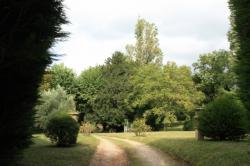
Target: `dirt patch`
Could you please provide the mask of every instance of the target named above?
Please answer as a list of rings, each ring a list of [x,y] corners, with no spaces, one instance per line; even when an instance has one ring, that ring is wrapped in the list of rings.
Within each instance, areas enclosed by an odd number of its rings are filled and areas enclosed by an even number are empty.
[[[99,137],[95,136],[96,138],[100,140],[100,142],[98,146],[95,154],[91,161],[90,166],[128,166],[127,157],[124,151],[119,147],[113,143],[106,139]]]

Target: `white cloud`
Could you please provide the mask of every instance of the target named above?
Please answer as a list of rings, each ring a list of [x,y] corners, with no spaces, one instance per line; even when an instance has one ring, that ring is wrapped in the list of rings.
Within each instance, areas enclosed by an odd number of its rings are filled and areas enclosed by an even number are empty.
[[[67,41],[57,44],[54,49],[56,53],[65,54],[59,61],[79,72],[84,69],[97,64],[102,64],[106,58],[111,56],[114,51],[119,50],[123,50],[126,44],[134,42],[134,28],[136,21],[139,16],[148,20],[156,24],[159,30],[159,35],[160,45],[165,55],[164,62],[170,60],[175,61],[179,64],[185,64],[190,65],[197,59],[199,54],[205,53],[217,49],[228,49],[228,44],[226,35],[229,28],[229,11],[227,5],[227,0],[189,0],[187,1],[181,0],[95,0],[66,0],[65,4],[67,7],[66,13],[71,23],[63,28],[71,33]]]

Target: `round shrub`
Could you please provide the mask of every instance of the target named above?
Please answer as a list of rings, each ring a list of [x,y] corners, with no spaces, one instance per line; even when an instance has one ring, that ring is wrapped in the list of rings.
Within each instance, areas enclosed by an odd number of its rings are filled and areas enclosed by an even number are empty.
[[[49,115],[47,123],[46,122],[46,127],[45,132],[46,136],[50,138],[52,142],[53,143],[54,143],[58,146],[70,146],[68,145],[76,144],[77,137],[79,130],[79,124],[68,114],[64,112],[56,112]]]
[[[245,136],[247,123],[246,116],[246,111],[243,105],[234,95],[230,94],[225,94],[221,96],[216,98],[213,102],[209,103],[205,108],[199,115],[198,119],[199,121],[198,128],[204,136],[212,138],[216,140],[236,140],[241,138]]]

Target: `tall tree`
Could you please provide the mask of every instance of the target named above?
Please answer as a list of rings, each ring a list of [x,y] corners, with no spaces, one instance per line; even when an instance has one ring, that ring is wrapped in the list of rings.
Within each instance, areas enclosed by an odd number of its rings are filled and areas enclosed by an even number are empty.
[[[15,162],[15,158],[18,152],[29,145],[31,136],[30,127],[33,126],[32,121],[33,111],[32,110],[38,96],[38,87],[45,69],[47,65],[51,63],[54,56],[50,53],[49,48],[59,39],[67,35],[61,31],[61,25],[67,23],[63,8],[62,0],[7,0],[0,0],[0,16],[1,14],[0,25],[1,29],[0,34],[0,73],[1,77],[0,96],[0,132],[1,140],[0,159],[1,165],[10,165]]]
[[[223,50],[218,50],[220,51],[214,51],[210,53],[201,55],[196,63],[193,63],[194,70],[194,74],[193,78],[198,87],[201,91],[203,91],[206,96],[205,103],[207,103],[213,100],[215,96],[216,96],[223,90],[229,91],[234,89],[236,84],[236,76],[233,70],[234,60],[234,59],[231,52]]]
[[[152,23],[147,22],[145,19],[141,19],[139,18],[136,25],[135,30],[136,43],[135,46],[131,45],[126,45],[127,54],[130,58],[130,59],[134,60],[139,64],[149,64],[151,63],[162,64],[163,53],[159,47],[159,42],[157,37],[158,33],[157,27]]]
[[[102,74],[104,83],[95,100],[93,105],[94,109],[94,114],[97,119],[97,122],[103,125],[105,131],[112,129],[112,130],[121,131],[123,128],[124,120],[127,116],[126,114],[131,111],[128,101],[128,96],[131,91],[131,87],[128,81],[130,78],[133,69],[131,64],[128,60],[126,56],[125,56],[120,52],[115,52],[112,57],[113,58],[108,58],[105,64],[102,69]]]
[[[240,88],[240,94],[241,98],[245,105],[248,111],[249,127],[249,131],[250,129],[250,1],[248,0],[229,0],[229,6],[231,10],[231,24],[232,28],[230,33],[229,38],[231,44],[231,48],[235,54],[237,60],[236,63],[236,72],[238,76],[238,84]]]

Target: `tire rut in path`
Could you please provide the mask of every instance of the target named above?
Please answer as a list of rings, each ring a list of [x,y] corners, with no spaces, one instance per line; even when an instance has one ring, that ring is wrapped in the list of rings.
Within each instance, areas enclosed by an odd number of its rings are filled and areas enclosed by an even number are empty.
[[[185,162],[180,160],[175,159],[171,156],[164,153],[159,150],[149,146],[142,143],[126,139],[124,139],[113,137],[109,137],[109,138],[125,142],[131,145],[135,151],[136,154],[140,159],[143,163],[144,166],[187,166],[189,165]]]
[[[127,158],[126,154],[123,149],[122,149],[110,141],[106,139],[96,136],[95,137],[100,140],[100,142],[94,155],[90,163],[90,166],[128,166]]]

